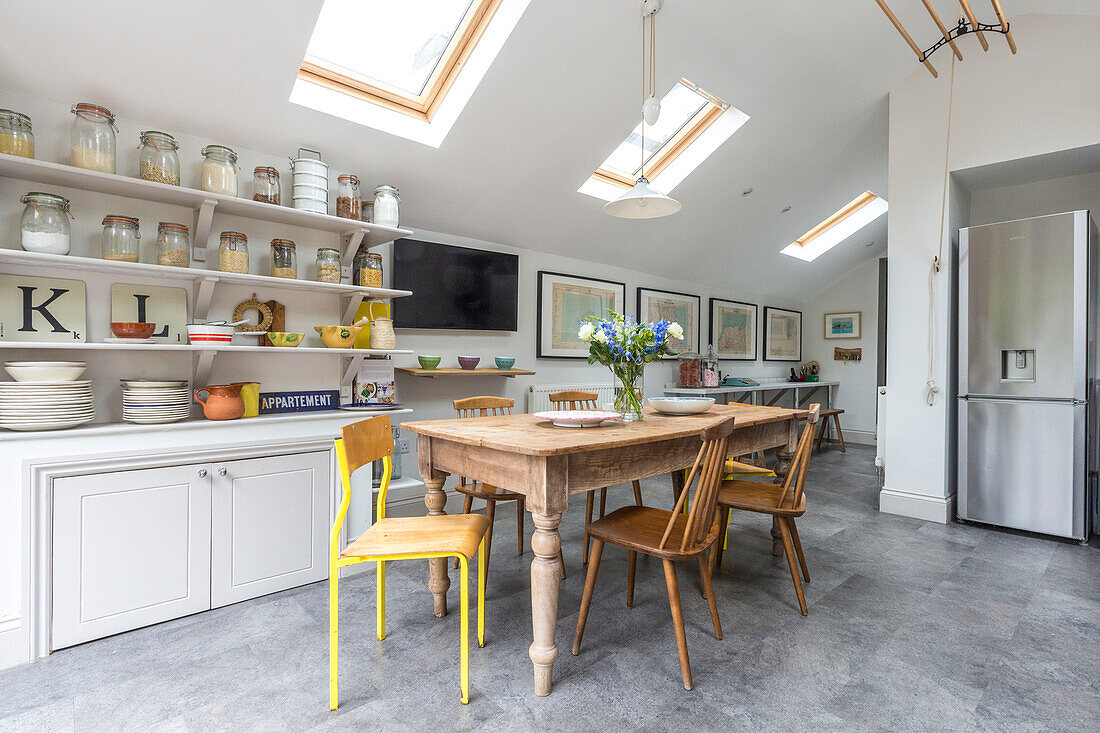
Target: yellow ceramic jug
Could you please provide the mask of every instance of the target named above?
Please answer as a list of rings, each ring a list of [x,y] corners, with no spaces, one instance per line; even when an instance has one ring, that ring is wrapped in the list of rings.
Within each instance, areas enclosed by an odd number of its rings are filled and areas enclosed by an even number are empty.
[[[241,382],[234,385],[240,387],[240,396],[246,408],[242,417],[247,418],[259,416],[259,394],[261,383],[255,382]]]
[[[369,319],[376,319],[380,317],[390,318],[390,303],[378,301],[364,300],[356,311],[355,318],[356,323],[365,318],[369,320],[364,323],[361,331],[354,342],[353,348],[360,349],[370,349],[370,326]]]

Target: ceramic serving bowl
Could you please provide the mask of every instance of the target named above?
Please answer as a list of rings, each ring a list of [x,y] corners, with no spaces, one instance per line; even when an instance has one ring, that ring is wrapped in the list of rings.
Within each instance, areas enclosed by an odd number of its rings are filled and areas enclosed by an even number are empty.
[[[110,325],[111,330],[115,337],[120,338],[146,339],[151,337],[156,329],[156,323],[118,322],[112,322]]]
[[[298,332],[269,332],[267,335],[275,347],[296,347],[301,344],[305,334]]]
[[[321,337],[322,342],[326,348],[352,348],[357,337],[363,329],[357,326],[315,326],[315,330]]]
[[[658,411],[666,414],[683,415],[697,414],[708,411],[715,401],[714,397],[662,397],[658,398],[650,398],[647,403]]]
[[[497,368],[501,370],[509,370],[514,366],[516,359],[513,357],[507,357],[497,356],[494,360]]]
[[[230,343],[236,328],[235,326],[224,325],[190,324],[186,326],[190,343]]]
[[[458,357],[458,361],[461,368],[465,370],[474,370],[480,361],[480,357],[474,356],[466,356],[460,355]]]
[[[67,382],[77,380],[86,369],[86,362],[5,362],[5,369],[12,378],[18,382],[32,381],[51,382]]]
[[[436,369],[441,361],[441,356],[418,355],[418,361],[421,367],[422,368],[428,370]]]

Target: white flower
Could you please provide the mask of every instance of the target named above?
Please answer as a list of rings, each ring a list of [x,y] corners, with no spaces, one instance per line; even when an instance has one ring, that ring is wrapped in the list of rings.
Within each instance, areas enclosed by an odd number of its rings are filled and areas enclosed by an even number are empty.
[[[588,341],[592,339],[595,332],[595,325],[588,321],[581,326],[578,332],[578,337],[584,341]]]
[[[667,329],[667,334],[674,339],[681,340],[684,338],[684,332],[682,326],[676,322],[672,322]]]
[[[594,333],[593,337],[598,343],[606,344],[608,340],[607,336],[603,330],[599,330]]]

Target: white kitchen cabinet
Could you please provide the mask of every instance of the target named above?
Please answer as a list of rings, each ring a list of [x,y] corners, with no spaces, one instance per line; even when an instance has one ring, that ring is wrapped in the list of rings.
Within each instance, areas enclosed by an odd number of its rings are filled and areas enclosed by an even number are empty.
[[[210,608],[210,539],[211,477],[201,466],[189,465],[58,478],[53,485],[53,530],[52,650]]]
[[[216,607],[324,579],[328,575],[327,548],[330,523],[329,511],[332,488],[330,450],[213,463],[212,508],[211,605]]]

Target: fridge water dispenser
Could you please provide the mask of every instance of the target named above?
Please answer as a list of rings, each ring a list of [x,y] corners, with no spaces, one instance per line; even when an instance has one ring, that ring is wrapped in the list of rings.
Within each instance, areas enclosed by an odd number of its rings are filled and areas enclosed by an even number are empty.
[[[1003,349],[1001,353],[1001,382],[1035,382],[1035,349]]]

